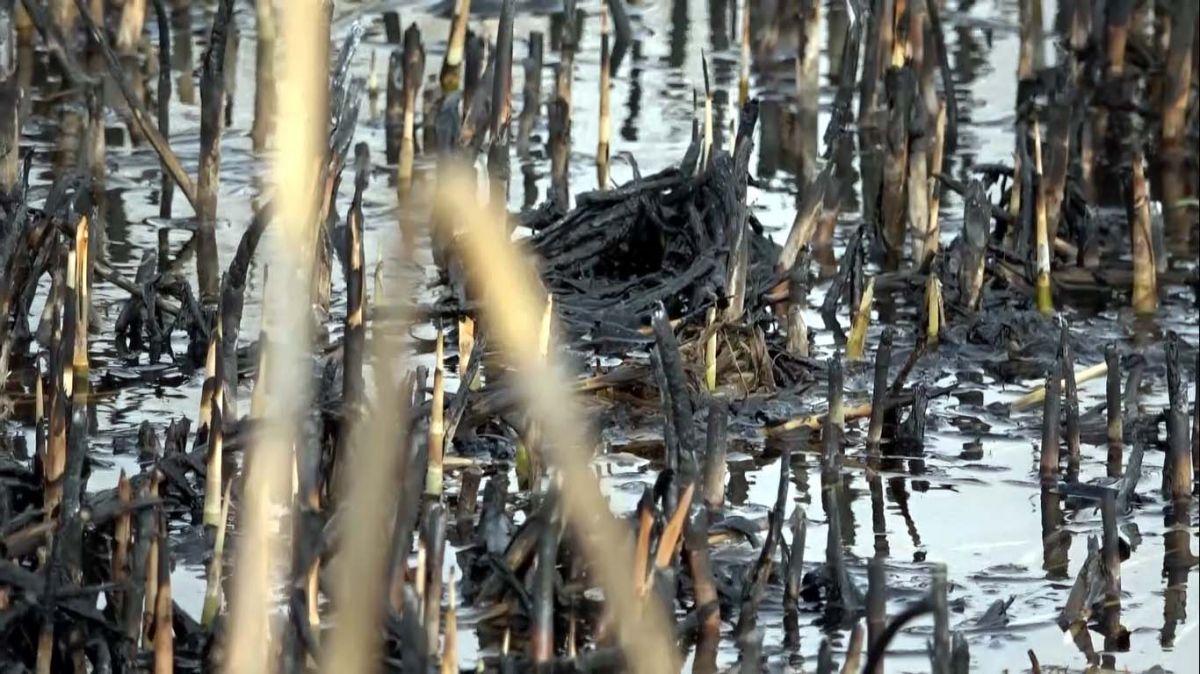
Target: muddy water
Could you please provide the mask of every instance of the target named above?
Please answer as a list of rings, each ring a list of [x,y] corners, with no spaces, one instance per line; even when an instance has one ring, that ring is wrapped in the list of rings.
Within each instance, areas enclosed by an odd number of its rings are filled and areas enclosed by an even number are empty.
[[[912,378],[937,386],[963,380],[957,392],[977,391],[979,396],[953,396],[932,402],[926,454],[885,469],[877,494],[883,517],[873,519],[872,490],[862,470],[851,467],[845,478],[850,504],[843,526],[854,576],[866,590],[865,563],[881,547],[888,552],[889,614],[926,590],[931,562],[945,562],[951,575],[952,626],[967,632],[977,671],[1026,670],[1030,648],[1044,664],[1082,669],[1087,660],[1053,622],[1086,555],[1088,536],[1099,535],[1099,513],[1090,508],[1064,512],[1059,547],[1049,553],[1043,546],[1043,511],[1059,506],[1042,498],[1036,478],[1040,411],[1006,414],[999,409],[1037,381],[998,381],[950,343],[924,360]],[[731,24],[709,13],[719,0],[656,0],[631,5],[635,44],[612,81],[614,181],[623,182],[633,175],[626,151],[645,174],[680,160],[691,137],[693,91],[702,87],[702,57],[713,65],[717,120],[727,129],[736,92],[737,53]],[[1139,671],[1158,664],[1175,671],[1195,671],[1200,638],[1197,632],[1197,569],[1164,577],[1167,533],[1161,501],[1151,492],[1160,479],[1162,452],[1148,452],[1141,489],[1146,498],[1120,525],[1133,550],[1122,568],[1122,624],[1132,633],[1126,647],[1093,634],[1096,648],[1118,668]],[[1010,161],[1016,91],[1017,10],[1015,1],[951,2],[942,15],[961,109],[959,148],[951,160],[954,175],[965,176],[974,163]],[[202,377],[171,366],[119,362],[109,337],[92,341],[94,386],[107,392],[97,400],[91,491],[112,487],[121,469],[137,473],[135,443],[138,426],[146,420],[160,430],[174,417],[197,414]],[[132,279],[143,251],[157,246],[158,230],[169,226],[173,252],[189,238],[192,212],[178,193],[171,219],[159,219],[158,160],[146,145],[132,146],[120,117],[109,111],[106,223],[110,264]],[[223,139],[218,236],[222,265],[230,260],[262,189],[268,165],[251,150],[255,65],[253,12],[239,5],[241,35],[231,123]],[[1101,344],[1115,340],[1123,350],[1160,350],[1156,340],[1169,328],[1183,334],[1190,378],[1198,330],[1193,289],[1170,288],[1154,325],[1134,325],[1118,305],[1077,315],[1068,309],[1074,332],[1094,346],[1076,356],[1081,366],[1098,362]],[[448,24],[435,2],[346,2],[337,7],[334,32],[339,37],[360,19],[368,33],[354,60],[354,74],[367,78],[373,56],[381,83],[392,46],[384,40],[381,12],[391,7],[422,28],[430,75],[440,66]],[[171,143],[186,166],[196,167],[199,147],[199,104],[195,72],[210,18],[198,7],[188,21],[175,21]],[[596,188],[594,149],[597,136],[598,2],[583,2],[588,18],[576,64],[570,179],[572,191]],[[388,250],[400,219],[421,219],[417,209],[398,209],[391,168],[384,165],[383,96],[365,108],[355,139],[369,143],[376,170],[365,200],[368,261]],[[779,453],[751,428],[741,428],[737,452],[731,452],[730,499],[733,513],[763,523],[777,486]],[[805,167],[793,157],[781,156],[770,135],[760,140],[751,166],[759,181],[749,192],[758,219],[781,240],[790,224]],[[60,89],[40,56],[32,73],[22,148],[56,158],[73,113],[54,102]],[[653,476],[653,464],[621,452],[631,439],[655,436],[654,426],[607,434],[612,457],[601,458],[614,510],[629,511]],[[767,597],[759,622],[765,631],[764,650],[775,667],[813,663],[823,631],[816,613],[802,614],[800,650],[784,653],[779,597]],[[791,502],[806,510],[809,526],[806,560],[822,560],[825,532],[816,456],[793,450]],[[546,198],[550,161],[537,140],[529,157],[513,157],[512,210]],[[930,624],[920,622],[897,638],[891,671],[924,671]],[[184,608],[198,614],[203,590],[202,561],[182,553],[172,579],[177,599]],[[820,108],[817,129],[824,130],[831,98],[829,42],[844,30],[845,12],[823,10]],[[759,64],[752,80],[752,93],[787,107],[793,86],[784,68]],[[528,32],[551,30],[544,3],[518,2],[516,59],[524,57]],[[246,343],[258,336],[263,268],[256,262],[250,282],[242,334]],[[100,281],[95,290],[102,335],[110,335],[124,292]],[[971,627],[994,600],[1013,598],[1007,626],[984,630]],[[1160,357],[1147,371],[1146,409],[1153,414],[1164,405]],[[1084,444],[1081,480],[1105,476],[1105,448]],[[847,376],[848,405],[868,399],[870,372],[852,367]],[[947,194],[942,203],[944,245],[954,236],[961,212],[959,199]],[[465,611],[460,662],[469,668],[481,654]],[[1080,386],[1081,410],[1088,411],[1104,400],[1103,382]],[[331,336],[336,336],[344,306],[340,276],[336,274]],[[750,558],[749,546],[729,544],[714,554],[735,563]],[[832,332],[818,328],[815,345],[823,357],[836,348]],[[824,283],[811,295],[809,325],[818,326]],[[850,426],[848,453],[861,451],[865,428]],[[471,28],[493,35],[486,1]],[[839,242],[861,218],[847,207],[837,236]],[[542,92],[550,92],[554,55],[548,47]],[[55,175],[48,168],[32,177],[42,195]],[[1194,267],[1195,254],[1189,250],[1172,264]],[[846,633],[833,631],[835,652],[845,647]],[[344,181],[339,212],[347,202],[352,181]],[[734,663],[737,651],[727,647],[721,662]],[[545,139],[544,110],[534,135]],[[1194,525],[1183,544],[1196,548]],[[519,93],[523,69],[516,67],[514,87]],[[1047,34],[1055,9],[1046,3]],[[908,348],[900,347],[893,362],[903,362]],[[423,242],[416,257],[430,263]],[[33,446],[32,426],[22,426]]]

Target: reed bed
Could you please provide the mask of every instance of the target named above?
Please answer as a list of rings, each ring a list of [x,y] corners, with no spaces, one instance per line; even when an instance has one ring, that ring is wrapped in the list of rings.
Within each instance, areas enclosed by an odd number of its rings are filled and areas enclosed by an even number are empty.
[[[939,674],[1011,666],[986,646],[1028,628],[1008,597],[982,604],[968,583],[1038,582],[1046,631],[1079,651],[1062,665],[1111,668],[1145,626],[1129,568],[1148,520],[1163,560],[1161,657],[1187,637],[1200,446],[1195,337],[1173,316],[1196,291],[1196,162],[1195,7],[1182,3],[1065,3],[1054,23],[1065,49],[1050,62],[1041,0],[1018,3],[1012,155],[964,163],[967,116],[945,31],[971,37],[965,9],[922,0],[706,2],[712,53],[686,57],[692,3],[672,3],[671,69],[695,64],[689,136],[679,157],[643,157],[622,113],[639,105],[649,9],[619,0],[535,8],[517,0],[445,2],[443,21],[424,8],[296,2],[0,0],[0,372],[4,377],[0,480],[0,666],[12,671],[321,671],[755,672],[791,668],[874,673],[924,660]],[[1011,481],[1036,509],[1041,564],[957,571],[945,546],[922,541],[913,492],[965,490],[1006,440],[992,425],[1024,436],[1029,461]],[[128,178],[116,164],[134,154],[151,159],[141,177],[155,184],[150,243],[139,243],[115,212]],[[148,406],[148,385],[196,392],[187,414],[143,417],[131,438],[109,434],[96,409]],[[784,155],[797,194],[782,218],[758,205]],[[986,548],[992,523],[953,516],[953,537]],[[747,504],[746,457],[762,463],[767,502]],[[29,134],[55,114],[52,169]],[[578,153],[580,119],[596,114],[596,150]],[[239,81],[253,60],[253,107],[239,117]],[[821,138],[816,123],[823,77],[835,91]],[[945,450],[948,425],[974,435],[958,455]],[[572,192],[582,162],[595,169],[597,190]],[[92,488],[119,450],[127,453],[109,488]],[[184,567],[201,569],[202,599],[192,607]],[[248,221],[236,223],[238,189],[254,191]],[[181,108],[194,118],[195,139],[172,129]],[[387,63],[381,114],[375,62]],[[240,162],[264,169],[267,179],[247,179]],[[1121,317],[1107,332],[1097,306]],[[513,198],[515,160],[525,195]],[[1034,672],[1049,660],[1028,648]]]

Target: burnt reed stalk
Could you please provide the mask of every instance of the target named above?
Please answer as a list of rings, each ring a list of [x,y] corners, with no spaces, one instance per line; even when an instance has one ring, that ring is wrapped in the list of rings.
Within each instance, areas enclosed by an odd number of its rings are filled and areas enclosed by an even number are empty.
[[[1181,371],[1180,354],[1180,339],[1177,333],[1170,331],[1164,344],[1167,367],[1168,406],[1166,413],[1167,441],[1167,456],[1165,460],[1161,489],[1164,498],[1170,498],[1177,502],[1189,498],[1192,490],[1192,476],[1193,472],[1188,423],[1188,400],[1187,387]]]
[[[1104,605],[1101,619],[1107,643],[1118,639],[1120,627],[1121,599],[1121,575],[1120,571],[1121,559],[1117,520],[1116,490],[1105,489],[1101,501],[1101,509],[1103,532],[1101,555],[1104,572],[1102,576],[1104,580]]]
[[[703,480],[704,490],[704,503],[710,513],[718,513],[724,508],[726,470],[726,458],[728,408],[727,404],[717,399],[709,403]]]
[[[787,563],[784,569],[784,605],[787,639],[793,642],[798,622],[799,605],[803,576],[803,567],[807,528],[807,520],[803,509],[797,507],[793,512],[790,525],[792,542],[787,548]]]
[[[875,650],[882,647],[887,624],[886,605],[886,589],[887,577],[884,557],[875,554],[868,562],[868,586],[866,614],[869,650]],[[864,674],[883,674],[883,664],[881,660],[876,666],[869,670],[864,670]]]
[[[158,104],[157,111],[157,123],[159,133],[164,140],[169,142],[170,134],[170,103],[172,95],[171,70],[171,30],[165,0],[153,0],[157,31],[159,36],[158,53],[158,65],[159,73],[157,83],[156,96]],[[159,216],[165,218],[171,217],[174,197],[175,184],[164,162],[160,181]],[[165,264],[165,258],[159,261]]]
[[[140,131],[146,138],[159,156],[165,170],[169,172],[194,209],[199,210],[199,201],[197,188],[163,135],[150,121],[140,98],[126,77],[119,58],[108,43],[96,22],[85,12],[82,16],[84,25],[92,42],[100,49],[112,80],[114,81],[128,106],[130,115]],[[74,0],[78,6],[84,7],[84,0]],[[28,2],[25,9],[30,9]],[[36,12],[29,12],[32,17]]]
[[[221,138],[223,131],[226,88],[225,69],[225,51],[232,23],[232,0],[220,0],[209,37],[209,46],[201,70],[201,107],[200,162],[197,189],[197,241],[196,252],[198,286],[201,303],[214,308],[219,298],[219,266],[215,228],[220,180]]]
[[[523,158],[528,152],[531,133],[538,120],[541,108],[542,72],[544,49],[544,33],[534,30],[528,37],[528,53],[524,63],[523,106],[519,121],[518,142],[518,151]]]
[[[882,220],[881,238],[887,268],[893,269],[899,266],[905,235],[905,215],[907,211],[906,189],[910,132],[909,119],[914,109],[915,81],[912,71],[906,66],[889,68],[885,78],[885,87],[887,95],[887,119],[884,134],[884,151],[882,169],[881,205],[880,216]]]
[[[887,398],[888,380],[895,330],[890,326],[886,326],[881,334],[875,358],[871,408],[867,440],[868,450],[872,457],[878,458],[883,434],[885,407]]]
[[[513,0],[504,0],[497,30],[496,46],[492,68],[493,72],[489,127],[491,143],[488,153],[488,172],[491,183],[493,200],[501,204],[506,203],[510,178],[509,151],[509,129],[512,113],[513,24],[514,10]]]
[[[399,160],[401,139],[403,131],[403,80],[404,52],[402,48],[396,48],[390,52],[386,75],[384,123],[385,131],[385,157],[388,164],[396,164]]]
[[[364,399],[363,371],[365,346],[366,290],[366,270],[364,246],[364,232],[363,197],[369,182],[371,169],[369,149],[366,143],[360,142],[355,147],[355,192],[346,217],[346,244],[345,279],[347,304],[344,327],[343,406],[350,411],[353,419],[357,417],[356,408]]]
[[[425,52],[419,29],[413,23],[404,33],[401,98],[401,109],[399,152],[397,172],[397,183],[402,197],[407,191],[413,179],[413,165],[415,157],[415,129],[416,109],[418,104],[417,93],[421,85],[425,66]]]
[[[708,517],[703,508],[693,507],[688,522],[685,547],[689,570],[693,585],[693,594],[696,607],[704,616],[701,620],[697,636],[695,667],[698,672],[716,672],[716,659],[720,636],[720,615],[717,589],[714,579],[708,547]]]
[[[1194,222],[1195,207],[1184,206],[1183,202],[1190,195],[1194,195],[1194,173],[1190,178],[1187,166],[1187,151],[1184,135],[1189,110],[1190,92],[1194,79],[1196,26],[1200,10],[1195,3],[1176,3],[1173,7],[1166,58],[1159,139],[1158,168],[1165,227],[1172,236],[1185,241]]]
[[[1066,478],[1068,482],[1075,482],[1078,478],[1081,456],[1081,447],[1078,393],[1073,354],[1070,342],[1070,332],[1065,322],[1060,330],[1059,355],[1062,366],[1061,374],[1064,385],[1065,425],[1068,454],[1068,466]]]
[[[959,296],[958,303],[961,308],[971,311],[979,310],[982,294],[987,254],[987,247],[990,236],[990,223],[991,217],[990,206],[982,181],[974,180],[968,185],[964,207],[964,214],[961,237],[964,244],[964,251],[959,273]]]
[[[530,650],[529,655],[535,666],[550,662],[553,658],[555,650],[554,618],[555,598],[554,588],[558,555],[558,527],[554,520],[554,511],[553,507],[543,509],[543,517],[549,518],[543,523],[536,545],[536,567],[534,575],[532,635],[529,646]]]
[[[1120,358],[1115,345],[1111,343],[1105,346],[1106,378],[1106,427],[1108,450],[1108,476],[1116,478],[1121,474],[1124,434],[1123,423]]]
[[[1040,465],[1039,473],[1043,484],[1057,482],[1060,461],[1059,454],[1061,394],[1060,374],[1062,370],[1061,357],[1048,374],[1045,384],[1045,395],[1043,403],[1043,414]]]

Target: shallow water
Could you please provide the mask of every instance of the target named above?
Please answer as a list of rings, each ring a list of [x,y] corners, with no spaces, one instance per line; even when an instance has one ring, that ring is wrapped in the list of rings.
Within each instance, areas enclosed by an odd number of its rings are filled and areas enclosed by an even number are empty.
[[[1086,555],[1088,536],[1100,534],[1099,513],[1089,509],[1066,513],[1066,573],[1044,571],[1042,503],[1037,478],[1040,408],[1008,416],[989,411],[991,403],[1011,401],[1038,381],[1002,382],[984,373],[958,390],[980,390],[983,406],[967,406],[953,396],[931,402],[926,455],[883,473],[884,530],[872,531],[872,497],[864,471],[852,468],[845,477],[851,520],[842,522],[854,575],[865,589],[866,561],[881,543],[887,546],[891,615],[926,588],[932,561],[948,564],[952,601],[966,605],[952,616],[952,627],[963,630],[995,600],[1015,597],[1008,627],[968,634],[976,671],[1028,670],[1027,650],[1035,651],[1042,664],[1082,669],[1087,660],[1053,622]],[[729,125],[728,101],[736,99],[737,44],[713,28],[709,0],[657,0],[629,6],[636,42],[612,81],[614,182],[626,182],[634,172],[617,154],[629,151],[644,174],[678,162],[691,139],[693,91],[703,87],[702,58],[710,59],[716,91],[716,119]],[[1124,535],[1137,541],[1122,568],[1122,623],[1131,633],[1128,651],[1104,651],[1103,637],[1095,633],[1095,646],[1119,668],[1137,671],[1159,664],[1173,671],[1197,671],[1198,568],[1169,584],[1163,575],[1167,528],[1156,491],[1164,455],[1150,450],[1139,490],[1148,500],[1122,521]],[[942,14],[960,107],[960,137],[951,172],[962,178],[975,163],[1011,161],[1016,90],[1017,4],[999,1],[951,3]],[[174,416],[196,417],[203,374],[117,362],[110,337],[92,339],[93,378],[162,375],[183,380],[182,385],[126,384],[97,402],[90,491],[114,487],[120,470],[138,472],[134,442],[139,424],[147,420],[160,432]],[[173,251],[187,240],[191,209],[178,191],[171,222],[158,219],[158,159],[148,146],[130,146],[121,118],[109,110],[106,224],[110,264],[132,279],[144,250],[155,248],[160,227],[171,226]],[[269,165],[251,150],[255,68],[253,12],[238,4],[241,33],[232,121],[223,138],[218,238],[223,266],[231,258],[251,214]],[[448,25],[436,1],[339,3],[334,30],[339,39],[355,19],[364,21],[368,35],[354,58],[353,73],[366,78],[373,56],[381,83],[392,46],[385,43],[380,12],[392,7],[420,27],[425,42],[427,75],[440,68]],[[597,1],[580,4],[588,17],[576,63],[570,180],[572,192],[594,189],[598,50]],[[391,168],[384,165],[383,95],[364,108],[356,138],[370,144],[375,171],[365,200],[367,261],[386,253],[398,229],[399,212]],[[177,31],[176,42],[190,45],[191,56],[174,58],[171,144],[189,170],[196,166],[199,148],[199,92],[187,95],[210,19],[197,8],[189,32]],[[791,223],[799,188],[794,162],[760,147],[750,165],[760,184],[749,189],[756,218],[781,241]],[[753,438],[745,461],[732,464],[729,496],[733,513],[764,521],[779,480],[778,449]],[[806,560],[823,560],[825,524],[816,456],[794,452],[790,500],[809,517]],[[62,137],[63,115],[43,113],[59,86],[43,77],[45,57],[39,57],[27,96],[32,114],[24,125],[23,149],[53,156]],[[801,615],[801,644],[797,653],[784,652],[779,599],[766,597],[760,622],[771,666],[813,665],[822,633],[815,612]],[[1137,328],[1118,305],[1072,318],[1072,330],[1093,349],[1077,357],[1080,366],[1091,365],[1103,342],[1118,341],[1123,351],[1136,350]],[[1183,336],[1186,375],[1193,380],[1198,325],[1195,289],[1172,287],[1155,321],[1155,331],[1175,330]],[[536,140],[530,157],[514,157],[510,209],[546,198],[550,160]],[[616,465],[604,482],[616,512],[630,511],[653,474],[639,466]],[[954,382],[962,370],[978,371],[948,346],[924,360],[911,379],[939,386]],[[924,621],[900,635],[890,671],[924,671],[930,622]],[[175,597],[183,608],[198,614],[204,592],[202,560],[182,559],[172,575]],[[823,8],[820,112],[817,129],[824,131],[834,88],[829,83],[829,36],[839,34],[846,15]],[[247,295],[241,341],[249,344],[259,333],[262,267],[256,260]],[[102,335],[110,335],[124,292],[98,280],[95,291]],[[791,81],[756,68],[751,93],[789,104]],[[549,32],[549,16],[520,9],[515,26],[515,59],[523,58],[530,30]],[[1145,406],[1152,414],[1163,407],[1161,356],[1147,369]],[[1084,444],[1081,480],[1105,476],[1106,448]],[[847,403],[869,398],[869,365],[847,370]],[[461,615],[460,663],[470,668],[481,652],[469,629],[472,613]],[[961,202],[949,192],[942,200],[944,246],[957,232]],[[1081,411],[1105,401],[1102,380],[1080,386]],[[832,354],[836,344],[830,331],[817,328],[815,345],[821,357]],[[345,303],[337,273],[331,331],[336,335]],[[865,427],[850,425],[847,453],[861,451]],[[837,235],[840,243],[861,217],[847,207]],[[821,326],[817,312],[826,284],[812,292],[809,326]],[[558,59],[547,44],[542,94],[552,89],[550,66]],[[1052,2],[1045,5],[1048,59],[1053,59]],[[471,29],[492,36],[496,20],[480,15]],[[731,544],[716,557],[744,558],[750,548]],[[55,176],[45,169],[33,176],[41,194]],[[732,665],[738,655],[726,639],[720,662]],[[1195,267],[1194,247],[1172,264]],[[344,211],[353,183],[345,179],[338,211]],[[983,422],[958,426],[946,422],[959,414]],[[1183,595],[1179,616],[1167,609],[1176,593]],[[543,111],[534,135],[543,139],[547,128]],[[844,650],[846,633],[835,633],[835,652]],[[962,450],[973,441],[982,449],[967,459]],[[514,92],[520,92],[522,68],[514,67]],[[623,437],[610,437],[612,452],[622,451]],[[1194,512],[1186,544],[1195,549]],[[900,347],[893,361],[902,363],[908,349]],[[22,426],[32,447],[33,429]],[[524,105],[516,93],[514,114]],[[867,342],[877,343],[878,325]]]

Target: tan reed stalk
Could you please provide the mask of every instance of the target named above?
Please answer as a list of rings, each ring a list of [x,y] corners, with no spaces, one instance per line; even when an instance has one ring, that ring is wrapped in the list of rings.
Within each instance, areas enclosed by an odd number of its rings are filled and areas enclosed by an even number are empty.
[[[457,656],[458,641],[457,636],[457,605],[456,586],[454,570],[452,568],[448,582],[448,602],[445,619],[443,647],[440,670],[441,674],[458,674],[459,670]]]
[[[865,348],[866,336],[870,323],[870,318],[873,302],[875,283],[875,278],[872,276],[862,294],[859,305],[856,310],[853,318],[852,329],[847,341],[847,359],[851,362],[856,362],[863,359]]]
[[[75,236],[74,274],[75,282],[75,317],[76,323],[72,364],[73,393],[86,394],[89,372],[88,345],[88,328],[91,303],[89,285],[91,270],[89,248],[90,228],[87,216],[82,216],[77,226]]]
[[[125,0],[121,13],[116,42],[118,52],[124,54],[132,54],[136,52],[140,41],[147,10],[146,0]]]
[[[523,374],[518,384],[528,407],[527,412],[540,427],[565,487],[561,490],[563,510],[597,576],[614,619],[630,670],[641,673],[679,671],[678,657],[663,617],[656,611],[641,611],[628,576],[634,556],[627,534],[611,515],[589,465],[590,443],[584,434],[581,410],[570,392],[571,388],[556,358],[542,358],[537,345],[527,338],[538,321],[541,298],[545,296],[531,263],[514,252],[502,214],[485,211],[474,197],[473,184],[468,176],[459,173],[449,176],[441,204],[456,222],[467,224],[462,240],[465,266],[480,284],[483,306],[498,341],[516,370]]]
[[[201,617],[201,625],[206,628],[210,628],[220,611],[222,599],[222,577],[224,550],[231,496],[232,480],[226,484],[221,504],[220,520],[217,526],[212,556],[207,570],[205,595]]]
[[[1035,176],[1037,187],[1035,194],[1036,208],[1036,297],[1037,308],[1042,313],[1048,315],[1053,314],[1054,309],[1050,277],[1050,253],[1045,191],[1044,187],[1040,127],[1036,118],[1033,123]]]
[[[707,313],[706,320],[707,328],[710,332],[705,344],[705,378],[706,386],[709,392],[715,392],[717,385],[717,370],[718,330],[716,326],[716,308],[711,306]]]
[[[601,44],[599,90],[599,125],[596,158],[598,189],[606,191],[608,184],[611,124],[610,113],[610,84],[611,56],[610,51],[607,0],[601,0],[600,16],[601,28]]]
[[[257,385],[271,391],[261,434],[256,434],[257,444],[247,470],[239,530],[241,534],[231,608],[226,668],[230,672],[245,674],[273,671],[276,650],[271,644],[272,591],[277,585],[275,561],[284,557],[280,536],[273,535],[271,504],[282,502],[291,454],[308,385],[306,360],[309,349],[312,251],[307,249],[313,238],[318,196],[318,168],[327,140],[327,110],[328,24],[321,0],[292,0],[279,16],[283,51],[285,55],[278,95],[280,116],[277,121],[278,148],[273,168],[277,189],[277,243],[269,290],[269,324],[273,333],[287,337],[268,341],[265,355],[271,366]]]
[[[223,441],[225,396],[224,392],[225,384],[224,379],[225,359],[217,353],[223,340],[222,329],[223,321],[218,318],[215,322],[212,341],[210,343],[210,353],[213,357],[209,407],[210,413],[208,424],[208,449],[206,465],[203,522],[206,527],[220,528],[223,509],[221,498],[223,474]]]
[[[158,519],[156,547],[157,553],[156,566],[152,569],[147,568],[147,581],[153,576],[157,587],[154,606],[154,674],[173,674],[174,665],[173,604],[170,577],[170,561],[166,517],[160,510]]]
[[[434,499],[440,499],[443,491],[443,456],[445,439],[444,404],[444,333],[439,327],[437,332],[435,354],[433,386],[428,437],[428,463],[425,481],[425,496]]]
[[[936,255],[940,249],[940,223],[939,219],[941,188],[937,175],[941,173],[944,161],[945,141],[945,134],[947,118],[947,109],[945,99],[939,99],[935,124],[934,144],[930,162],[929,197],[929,221],[925,231],[925,237],[923,248],[927,258]]]
[[[1024,410],[1040,403],[1044,400],[1045,394],[1044,387],[1040,385],[1032,389],[1010,404],[1011,410]],[[1109,368],[1106,361],[1098,364],[1081,369],[1076,370],[1075,377],[1077,386],[1105,375]]]
[[[467,27],[470,12],[471,0],[457,0],[452,20],[447,49],[439,79],[443,95],[458,90],[460,85],[461,69],[464,55]]]

